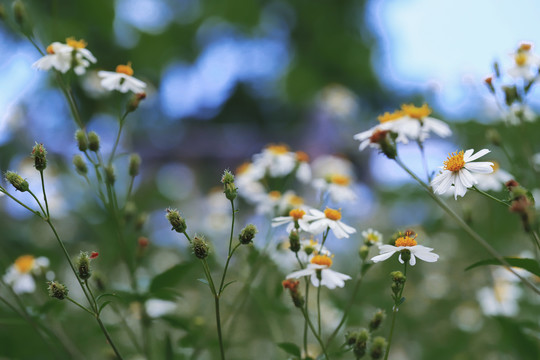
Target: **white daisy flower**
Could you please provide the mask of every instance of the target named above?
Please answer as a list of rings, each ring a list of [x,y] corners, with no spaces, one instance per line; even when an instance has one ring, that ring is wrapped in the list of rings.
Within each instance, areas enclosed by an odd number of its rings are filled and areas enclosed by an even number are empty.
[[[239,166],[236,171],[235,182],[238,188],[238,193],[248,202],[252,204],[256,203],[265,196],[266,192],[264,185],[258,181],[264,177],[265,170],[262,167],[254,166],[253,163],[246,162]]]
[[[147,314],[150,318],[158,318],[164,315],[171,313],[175,311],[177,306],[175,302],[165,300],[157,299],[150,299],[145,302],[145,310]]]
[[[264,214],[274,216],[277,212],[279,206],[282,201],[282,195],[280,191],[275,190],[269,192],[262,195],[257,199],[255,211],[259,214]]]
[[[530,122],[534,122],[536,119],[536,115],[534,111],[527,105],[518,103],[513,103],[509,108],[508,113],[506,119],[508,124],[513,125],[520,125],[523,121]]]
[[[276,210],[276,214],[280,215],[288,213],[291,209],[297,208],[301,208],[307,211],[310,208],[304,204],[304,199],[293,191],[288,189],[281,197],[278,203]]]
[[[407,231],[404,236],[398,238],[395,242],[395,246],[391,245],[379,245],[380,254],[370,259],[375,263],[386,260],[391,257],[394,253],[399,252],[399,262],[403,264],[404,263],[402,256],[403,252],[407,252],[410,257],[409,263],[412,267],[416,264],[416,257],[427,262],[436,262],[440,256],[431,252],[434,248],[429,248],[421,245],[417,245],[416,236],[411,237],[411,232]]]
[[[98,76],[102,78],[101,82],[101,86],[110,91],[117,90],[123,93],[127,93],[128,91],[132,91],[134,93],[140,93],[144,92],[146,85],[144,82],[132,76],[134,72],[131,66],[131,62],[126,65],[118,65],[115,72],[107,71],[99,71]]]
[[[508,74],[514,78],[523,79],[529,81],[534,79],[538,74],[538,67],[540,64],[540,57],[539,57],[531,52],[532,45],[528,43],[522,43],[515,53],[510,54],[514,59],[515,64],[512,68],[508,69]]]
[[[299,208],[295,208],[290,211],[288,216],[283,216],[277,217],[272,220],[272,227],[275,227],[287,224],[286,231],[290,233],[295,228],[303,230],[307,232],[309,231],[309,225],[308,220],[304,219],[304,215],[306,215],[306,211]]]
[[[330,289],[333,289],[337,287],[342,287],[345,285],[345,281],[351,279],[351,277],[347,275],[329,269],[332,264],[332,259],[325,255],[315,255],[310,261],[306,268],[289,274],[286,278],[289,279],[293,278],[297,279],[304,276],[310,276],[312,284],[316,287],[325,286]]]
[[[478,182],[476,185],[477,188],[484,191],[490,191],[488,190],[496,191],[500,191],[504,188],[504,184],[508,181],[514,178],[512,175],[504,170],[500,169],[498,162],[493,162],[493,172],[486,174],[476,174],[475,177]]]
[[[6,273],[3,277],[4,282],[12,287],[15,293],[19,294],[26,293],[31,293],[35,291],[36,284],[33,275],[41,275],[49,265],[49,260],[45,257],[40,257],[36,258],[31,255],[22,255],[15,260],[14,264],[9,267]]]
[[[515,276],[505,269],[501,268],[498,268],[492,272],[493,278],[493,287],[484,287],[478,290],[476,296],[482,310],[485,315],[492,316],[502,315],[507,316],[515,316],[519,311],[519,305],[518,301],[522,294],[522,290],[519,286]]]
[[[364,239],[364,243],[369,246],[378,245],[376,246],[382,245],[382,234],[379,232],[370,228],[365,231],[361,231],[363,232],[361,234]]]
[[[282,177],[291,173],[296,168],[297,162],[295,153],[291,152],[288,146],[283,144],[270,144],[262,152],[253,156],[253,162],[255,166],[265,168],[270,177]]]
[[[481,150],[475,154],[473,149],[470,149],[465,152],[461,151],[449,154],[448,158],[444,163],[443,170],[432,180],[431,185],[435,193],[440,194],[444,194],[454,185],[454,194],[456,201],[458,196],[464,196],[467,191],[467,189],[478,183],[477,179],[471,174],[474,173],[488,174],[493,172],[493,162],[478,162],[474,163],[472,162],[490,152],[490,150],[486,149]]]
[[[306,220],[310,221],[309,232],[314,234],[318,234],[323,232],[329,228],[333,231],[334,235],[338,238],[348,238],[350,234],[356,233],[356,229],[347,225],[340,221],[341,217],[341,213],[340,210],[330,209],[332,208],[327,208],[322,212],[316,209],[310,209],[309,211],[311,215],[305,215]]]
[[[333,201],[337,203],[346,202],[351,202],[356,200],[357,196],[353,189],[350,187],[351,183],[351,178],[345,175],[338,174],[334,174],[329,176],[325,179],[317,179],[313,180],[312,184],[314,188],[323,193],[327,192],[330,197]]]
[[[65,73],[72,68],[77,75],[81,75],[85,73],[87,67],[89,67],[92,63],[96,63],[96,59],[90,51],[86,49],[87,43],[82,39],[77,41],[72,37],[66,39],[66,44],[58,42],[54,42],[46,48],[47,54],[35,62],[32,66],[37,69],[47,71],[53,68],[63,73]]]
[[[296,173],[296,177],[299,181],[303,183],[307,183],[311,180],[312,176],[312,172],[311,167],[309,163],[309,155],[302,151],[298,151],[294,154],[296,154],[297,161],[298,163]]]

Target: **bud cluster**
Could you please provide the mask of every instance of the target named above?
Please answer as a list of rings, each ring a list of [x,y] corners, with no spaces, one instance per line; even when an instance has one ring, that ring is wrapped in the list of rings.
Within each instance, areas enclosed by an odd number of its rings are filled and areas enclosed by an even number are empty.
[[[393,295],[392,296],[396,305],[397,306],[398,306],[404,301],[401,297],[402,292],[406,281],[406,276],[400,271],[395,271],[390,273],[390,275],[392,279],[392,283],[391,287]]]
[[[49,296],[53,298],[55,298],[61,300],[65,299],[68,295],[69,290],[68,290],[66,286],[58,282],[54,281],[50,281],[49,283],[48,281],[48,288]]]
[[[208,257],[209,251],[209,245],[205,240],[203,236],[199,235],[195,235],[191,245],[192,245],[192,249],[193,253],[196,257],[200,259],[204,259]]]
[[[179,233],[183,233],[186,231],[187,227],[186,223],[184,218],[181,217],[178,211],[179,210],[171,209],[167,209],[166,212],[166,217],[170,224],[171,224],[172,228],[171,230],[173,230]]]
[[[46,169],[47,165],[47,161],[46,156],[47,152],[43,144],[40,144],[36,143],[32,150],[31,155],[34,160],[34,166],[38,171],[42,171]]]
[[[283,288],[288,289],[292,300],[295,307],[299,308],[303,307],[305,302],[303,296],[299,293],[298,289],[299,285],[300,282],[297,280],[287,279],[282,282]]]
[[[234,182],[235,180],[234,176],[229,170],[225,170],[221,180],[222,184],[223,182],[224,189],[224,193],[227,199],[231,201],[235,199],[237,196],[237,189]]]
[[[369,324],[369,329],[362,328],[361,330],[347,332],[345,336],[345,345],[349,346],[352,349],[356,359],[361,359],[368,351],[368,347],[371,347],[369,352],[372,359],[380,359],[384,354],[384,350],[386,346],[386,340],[381,337],[376,337],[370,342],[372,334],[379,329],[381,324],[385,317],[385,312],[379,309],[375,313]]]
[[[516,180],[510,180],[505,184],[509,192],[510,208],[509,207],[510,212],[516,213],[520,216],[525,231],[530,233],[531,229],[531,225],[534,221],[535,214],[534,207],[534,200],[532,196],[528,190],[520,185]]]
[[[240,231],[239,238],[238,238],[240,243],[244,245],[248,245],[248,244],[252,243],[255,236],[258,231],[256,226],[252,224],[250,224]]]

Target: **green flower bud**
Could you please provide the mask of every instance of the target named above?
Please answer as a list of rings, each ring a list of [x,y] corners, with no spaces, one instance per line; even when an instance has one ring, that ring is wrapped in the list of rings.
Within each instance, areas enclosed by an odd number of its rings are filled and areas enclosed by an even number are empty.
[[[132,154],[129,159],[129,176],[134,177],[138,175],[141,162],[141,157],[137,154]]]
[[[290,250],[296,253],[301,250],[300,238],[297,231],[293,229],[289,235],[290,249]]]
[[[356,357],[356,359],[360,359],[365,355],[368,341],[370,336],[369,335],[369,331],[366,329],[361,329],[358,335],[356,343],[354,344],[353,351]]]
[[[227,199],[231,201],[235,199],[237,196],[237,188],[235,187],[234,180],[234,176],[229,170],[225,170],[221,180],[224,186],[224,192]]]
[[[362,245],[359,249],[359,256],[363,262],[366,259],[369,253],[369,246],[366,245]]]
[[[129,103],[128,103],[126,108],[127,112],[132,112],[136,110],[139,106],[140,102],[146,98],[146,93],[144,92],[140,93],[138,93],[133,95]]]
[[[411,253],[410,250],[406,249],[402,250],[401,249],[400,255],[401,253],[401,258],[404,263],[408,263],[411,257]]]
[[[250,224],[240,231],[239,238],[240,243],[246,245],[252,243],[255,236],[255,235],[258,231],[255,225],[251,224]]]
[[[380,337],[375,337],[372,344],[371,349],[370,355],[373,360],[375,360],[383,358],[387,344],[386,339],[383,337],[378,336]]]
[[[394,271],[390,273],[390,277],[391,276],[393,282],[399,284],[404,284],[406,280],[406,276],[400,271]]]
[[[497,78],[501,77],[500,76],[500,69],[499,65],[497,61],[496,60],[493,64],[493,70]]]
[[[81,252],[78,258],[76,263],[77,267],[78,275],[81,280],[86,280],[90,278],[92,273],[91,271],[90,264],[90,260],[89,256],[87,252]]]
[[[42,171],[46,169],[47,165],[47,161],[46,156],[47,152],[43,145],[44,144],[38,144],[36,141],[36,145],[33,148],[31,154],[31,155],[34,160],[34,166],[38,171]]]
[[[503,86],[502,88],[504,92],[505,96],[505,101],[507,106],[511,106],[514,102],[521,100],[518,92],[516,86]]]
[[[497,146],[501,146],[502,142],[502,139],[500,134],[496,129],[492,128],[491,128],[486,131],[486,139],[494,145]]]
[[[377,330],[380,326],[384,319],[386,315],[384,311],[385,310],[378,309],[375,313],[369,325],[369,330],[372,332]]]
[[[148,217],[147,213],[140,213],[135,222],[135,229],[138,231],[142,230],[143,227],[146,222]]]
[[[100,138],[98,134],[96,132],[92,131],[87,135],[88,137],[88,147],[91,151],[95,152],[99,151],[100,147]]]
[[[208,243],[204,241],[204,237],[203,236],[195,235],[192,244],[192,249],[193,253],[196,257],[200,259],[204,259],[208,257],[209,251],[209,247]]]
[[[73,158],[73,163],[78,174],[85,176],[88,172],[87,164],[86,163],[80,155],[75,155]]]
[[[18,24],[22,26],[27,20],[27,13],[24,5],[22,1],[20,0],[15,0],[13,3],[13,9],[15,20]]]
[[[124,209],[124,216],[126,220],[126,221],[130,221],[136,215],[137,209],[135,202],[129,201],[127,202],[126,203]]]
[[[166,217],[172,226],[172,230],[174,230],[179,233],[183,233],[186,231],[187,227],[186,223],[184,218],[182,218],[177,210],[171,209],[167,209],[166,212],[167,212]]]
[[[55,298],[61,300],[65,299],[68,295],[68,290],[66,286],[62,284],[55,281],[49,281],[48,284],[48,288],[49,296],[53,298]]]
[[[105,179],[108,184],[112,185],[115,183],[116,177],[114,168],[111,164],[111,166],[107,166],[105,169]]]
[[[21,176],[16,173],[11,171],[7,171],[5,174],[5,179],[17,190],[21,192],[24,192],[29,190],[29,186],[28,182],[21,177]]]
[[[77,142],[79,150],[83,152],[87,150],[88,148],[88,139],[86,134],[84,130],[80,129],[78,130],[77,130],[75,134],[75,138]],[[99,144],[98,147],[99,149]]]

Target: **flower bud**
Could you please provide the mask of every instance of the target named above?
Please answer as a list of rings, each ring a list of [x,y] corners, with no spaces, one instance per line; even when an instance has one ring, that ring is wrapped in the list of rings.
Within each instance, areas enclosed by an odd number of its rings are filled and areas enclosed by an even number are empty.
[[[137,209],[136,204],[132,201],[127,201],[124,208],[124,217],[127,222],[131,221],[136,214],[137,213]]]
[[[48,288],[49,296],[53,298],[55,298],[61,300],[65,299],[68,295],[68,290],[66,286],[62,284],[55,281],[49,281],[48,284]]]
[[[83,152],[87,150],[88,148],[88,139],[86,134],[84,130],[80,129],[76,131],[75,136],[79,150]]]
[[[3,4],[0,4],[0,20],[5,20],[6,16],[6,12],[5,8]]]
[[[138,175],[141,162],[141,157],[137,154],[132,154],[129,159],[129,176],[134,177]]]
[[[137,239],[138,244],[138,247],[142,249],[146,249],[149,245],[150,242],[148,238],[143,236],[142,236]]]
[[[372,332],[376,331],[380,326],[385,317],[385,314],[384,310],[378,309],[375,313],[369,325],[369,330]]]
[[[395,272],[391,272],[390,275],[392,279],[393,282],[399,284],[404,284],[406,281],[406,276],[400,271],[393,271]]]
[[[500,69],[499,65],[497,61],[496,60],[493,64],[493,70],[495,74],[495,75],[498,79],[500,76]]]
[[[192,249],[193,253],[196,257],[200,259],[204,259],[208,257],[209,251],[209,247],[208,243],[204,241],[204,237],[199,235],[195,235],[192,244]]]
[[[15,0],[13,3],[13,9],[15,20],[18,24],[22,26],[27,20],[27,13],[24,5],[22,1],[20,0]]]
[[[5,179],[17,190],[21,192],[24,192],[29,190],[29,186],[28,182],[21,177],[21,176],[16,173],[11,171],[7,171],[5,174]]]
[[[370,138],[370,143],[379,145],[380,151],[390,159],[395,159],[397,155],[397,150],[395,140],[398,136],[396,134],[391,132],[388,130],[376,130]]]
[[[363,262],[364,261],[365,261],[369,253],[369,246],[365,245],[362,245],[359,249],[359,256]]]
[[[495,94],[495,89],[492,82],[493,80],[494,79],[490,76],[484,79],[484,83],[485,83],[489,91],[493,94]]]
[[[88,280],[91,276],[90,260],[89,256],[87,252],[81,252],[78,258],[76,263],[78,276],[82,280]]]
[[[167,209],[166,212],[167,212],[166,217],[172,226],[172,230],[174,230],[179,233],[183,233],[186,231],[187,227],[186,223],[184,218],[182,218],[177,210],[171,209]]]
[[[87,136],[88,138],[88,147],[91,151],[95,152],[99,151],[100,147],[100,138],[98,134],[96,132],[92,131],[90,132],[89,132]]]
[[[42,171],[46,169],[47,165],[47,161],[46,156],[47,152],[43,145],[44,144],[40,144],[36,143],[32,150],[31,155],[34,160],[34,166],[38,171]]]
[[[401,258],[404,263],[408,263],[411,258],[411,254],[410,250],[406,249],[402,250],[400,251]]]
[[[105,179],[108,184],[112,185],[115,183],[116,177],[114,168],[112,165],[105,167]]]
[[[496,129],[492,128],[491,128],[486,131],[486,139],[494,145],[497,146],[501,146],[502,142],[502,139],[500,134]]]
[[[289,235],[290,248],[291,251],[296,253],[301,250],[300,238],[297,231],[293,229]]]
[[[255,225],[251,224],[249,224],[243,229],[241,231],[239,235],[239,242],[244,245],[246,245],[252,243],[255,236],[255,235],[258,231]]]
[[[503,86],[502,88],[504,92],[505,96],[505,101],[507,106],[511,106],[516,101],[520,100],[520,97],[518,92],[516,86]]]
[[[283,288],[288,289],[292,299],[294,306],[298,308],[302,308],[303,307],[305,302],[303,296],[299,293],[298,288],[300,282],[297,280],[287,279],[282,282]]]
[[[227,199],[231,201],[235,199],[237,195],[237,189],[235,186],[234,180],[235,180],[234,176],[229,170],[225,170],[221,180],[224,186],[224,192]]]
[[[367,343],[369,339],[369,331],[366,329],[361,329],[358,334],[356,341],[356,342],[353,347],[353,351],[356,357],[356,359],[360,359],[361,358],[365,355],[367,346]]]
[[[146,93],[144,92],[140,93],[138,93],[133,95],[130,101],[127,105],[126,109],[128,113],[131,112],[135,111],[139,106],[140,102],[146,98]]]
[[[373,360],[375,360],[383,358],[387,344],[386,339],[383,337],[378,336],[380,337],[375,337],[372,344],[371,349],[370,355]]]
[[[142,213],[136,218],[135,223],[135,229],[138,231],[142,230],[143,227],[147,220],[148,216],[148,214],[146,213]]]
[[[84,176],[87,174],[88,170],[86,162],[83,159],[80,155],[75,155],[73,158],[73,163],[78,174]]]

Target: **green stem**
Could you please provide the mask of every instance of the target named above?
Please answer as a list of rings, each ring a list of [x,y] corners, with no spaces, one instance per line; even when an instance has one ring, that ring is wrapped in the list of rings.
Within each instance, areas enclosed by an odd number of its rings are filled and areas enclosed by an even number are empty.
[[[4,193],[6,195],[23,207],[27,209],[27,210],[31,212],[35,215],[41,218],[43,218],[43,217],[40,212],[32,209],[17,199],[12,195],[6,191],[3,187],[0,187],[0,192]]]
[[[111,166],[112,162],[113,162],[114,158],[121,134],[125,121],[126,117],[128,114],[127,110],[119,120],[119,128],[115,142],[111,153],[108,162],[108,166]]]
[[[506,207],[509,207],[510,205],[510,204],[491,195],[486,192],[479,189],[475,186],[473,186],[472,189],[477,192],[492,200],[493,200],[501,204]]]
[[[305,290],[305,303],[303,311],[307,312],[305,313],[307,314],[308,313],[309,293],[310,285],[309,287],[310,282],[310,278],[306,277],[305,279],[306,283]],[[308,323],[307,319],[305,319],[304,326],[304,338],[303,336],[304,344],[304,348],[306,355],[308,350],[307,348],[308,324]]]
[[[73,299],[71,297],[67,296],[66,295],[66,299],[70,301],[76,305],[80,308],[87,312],[91,315],[95,317],[98,315],[94,312],[90,310]]]
[[[116,355],[119,360],[123,360],[123,358],[116,347],[109,334],[107,330],[101,320],[99,316],[100,315],[96,316],[96,320],[97,320],[109,344],[112,348]]]
[[[48,219],[50,216],[48,203],[45,189],[44,180],[43,170],[40,170],[40,174],[42,186],[43,195],[46,208],[46,215]]]
[[[215,297],[214,295],[215,303],[215,310],[217,329],[218,335],[220,348],[221,360],[225,360],[225,353],[223,343],[223,338],[221,329],[220,308],[219,301],[219,297],[217,294]]]
[[[120,320],[126,332],[132,343],[140,354],[144,353],[144,352],[139,343],[135,334],[132,329],[127,323],[124,317],[121,313],[117,306],[115,304],[111,304],[111,306],[112,310],[116,313]]]
[[[330,230],[330,227],[328,227],[326,231],[323,235],[323,237],[319,251],[319,253],[321,253],[326,240]]]
[[[430,175],[427,162],[427,159],[426,159],[424,147],[422,142],[418,140],[417,143],[419,147],[421,154],[422,161],[424,169],[426,173],[426,176],[428,183],[431,181]]]
[[[232,250],[228,256],[227,259],[225,267],[223,272],[222,277],[219,288],[218,293],[218,295],[221,295],[224,289],[224,283],[229,264],[232,257],[237,248],[242,244],[238,243]]]
[[[540,250],[540,239],[538,234],[535,230],[531,230],[530,232],[533,242],[533,244],[535,244],[537,248],[537,250]]]
[[[449,207],[437,196],[433,193],[429,186],[420,179],[398,158],[395,158],[396,163],[421,185],[431,198],[459,225],[478,243],[487,250],[487,252],[497,259],[505,267],[516,276],[527,286],[540,296],[540,290],[532,282],[518,274],[504,258],[484,239],[478,234]]]
[[[34,193],[30,190],[27,190],[35,200],[39,206],[43,214],[47,219],[48,217],[47,212],[46,212],[41,204],[41,203]]]
[[[387,347],[386,347],[384,360],[387,360],[389,355],[389,351],[391,346],[397,313],[402,302],[402,297],[406,281],[407,263],[406,261],[404,264],[404,270],[405,282],[401,288],[399,295],[394,299],[395,302],[393,308],[393,312],[390,333],[388,339]]]
[[[322,286],[320,278],[319,280],[319,285],[317,288],[317,311],[318,329],[318,335],[321,336],[321,316],[320,297],[321,290]]]
[[[317,333],[305,309],[304,308],[300,308],[308,325],[312,332],[315,337],[319,343],[324,354],[326,359],[328,360],[330,359],[327,354],[325,346],[319,335]]]
[[[99,307],[97,303],[96,299],[89,285],[88,280],[84,280],[85,286],[86,286],[91,297],[93,301],[93,304],[94,310],[97,314],[99,311]]]

